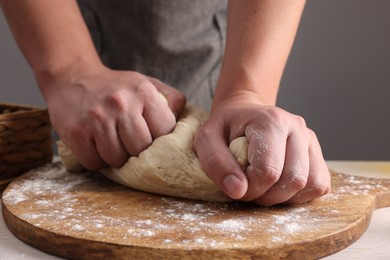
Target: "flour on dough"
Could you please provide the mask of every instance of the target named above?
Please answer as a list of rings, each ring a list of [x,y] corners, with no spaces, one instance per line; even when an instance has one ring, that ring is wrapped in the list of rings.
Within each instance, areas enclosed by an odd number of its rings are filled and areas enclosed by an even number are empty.
[[[153,193],[177,197],[219,202],[224,202],[230,200],[207,176],[202,169],[192,144],[194,135],[200,126],[207,118],[207,113],[193,106],[187,105],[184,110],[173,132],[155,139],[151,146],[137,156],[130,157],[127,163],[119,169],[113,168],[108,168],[101,170],[104,175],[114,181],[134,189]],[[234,155],[242,166],[247,165],[247,142],[244,136],[233,141],[229,147]],[[59,151],[62,161],[67,169],[73,171],[79,171],[81,165],[65,145],[59,145]]]

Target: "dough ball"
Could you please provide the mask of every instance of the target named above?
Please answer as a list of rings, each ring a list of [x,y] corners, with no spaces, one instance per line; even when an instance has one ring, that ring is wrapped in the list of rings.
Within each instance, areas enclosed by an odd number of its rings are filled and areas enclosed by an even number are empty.
[[[235,139],[230,143],[229,148],[229,149],[233,155],[236,159],[239,164],[244,168],[246,168],[248,165],[248,143],[246,137],[240,137]]]
[[[194,136],[200,126],[204,123],[208,116],[207,113],[193,106],[187,105],[184,110],[173,132],[155,139],[151,146],[137,156],[130,157],[123,167],[117,169],[112,167],[101,170],[104,175],[116,182],[137,190],[176,197],[218,202],[225,202],[231,200],[210,180],[202,169],[192,144]],[[247,163],[247,149],[248,145],[245,137],[234,140],[231,144],[230,148],[233,154],[241,165],[245,167]],[[60,155],[66,168],[70,170],[80,170],[81,164],[77,164],[77,160],[69,149],[60,149]]]

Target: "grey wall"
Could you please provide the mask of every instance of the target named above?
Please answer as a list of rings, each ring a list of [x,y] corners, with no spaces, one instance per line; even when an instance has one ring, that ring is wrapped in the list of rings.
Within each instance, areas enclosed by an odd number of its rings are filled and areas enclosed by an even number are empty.
[[[279,105],[289,111],[304,116],[309,126],[317,132],[326,159],[360,160],[390,160],[390,121],[389,117],[390,107],[390,30],[390,0],[349,0],[339,1],[335,0],[317,1],[308,1],[294,47],[285,71],[279,95]],[[0,101],[45,105],[39,92],[31,72],[12,38],[3,16],[0,13]]]
[[[326,1],[308,1],[301,25],[293,51],[286,69],[281,87],[279,103],[282,107],[292,112],[303,115],[307,120],[307,124],[315,130],[321,142],[326,159],[390,160],[390,101],[390,1],[382,0],[352,0],[344,1],[328,0]]]
[[[27,63],[24,59],[11,35],[11,34],[2,12],[0,12],[0,102],[10,102],[30,104],[43,106],[45,104],[35,83],[33,75]]]

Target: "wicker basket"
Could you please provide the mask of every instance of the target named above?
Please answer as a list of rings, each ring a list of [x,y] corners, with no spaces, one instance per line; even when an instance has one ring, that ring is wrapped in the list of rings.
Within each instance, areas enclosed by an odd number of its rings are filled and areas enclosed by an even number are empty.
[[[32,106],[20,105],[8,103],[0,103],[0,188],[22,173],[38,166],[51,161],[53,156],[51,131],[51,127],[48,113],[46,109]]]

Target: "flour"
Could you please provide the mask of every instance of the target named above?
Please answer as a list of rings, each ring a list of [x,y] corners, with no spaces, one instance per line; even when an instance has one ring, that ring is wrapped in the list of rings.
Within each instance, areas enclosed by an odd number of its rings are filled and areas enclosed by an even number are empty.
[[[341,186],[334,190],[329,194],[325,195],[322,199],[327,200],[335,200],[341,196],[348,195],[358,196],[367,195],[376,191],[384,191],[389,189],[379,183],[379,179],[371,179],[367,184],[367,180],[364,181],[357,176],[350,175],[344,179],[344,185]],[[340,176],[342,174],[334,174]]]
[[[146,220],[144,220],[136,221],[135,223],[137,226],[150,225],[154,223],[149,219]]]
[[[293,208],[287,214],[271,216],[274,220],[270,222],[254,217],[253,212],[233,218],[222,217],[235,207],[242,208],[241,204],[237,203],[227,204],[199,203],[189,205],[186,201],[182,201],[171,198],[159,198],[163,206],[153,207],[153,218],[145,216],[136,219],[128,218],[114,213],[118,211],[118,205],[108,205],[112,215],[107,215],[99,208],[95,208],[95,203],[85,202],[85,198],[79,196],[77,192],[83,184],[88,182],[91,175],[87,173],[79,174],[71,174],[59,168],[49,170],[44,174],[40,173],[32,175],[16,185],[4,195],[4,201],[12,205],[25,203],[27,211],[31,210],[20,217],[42,228],[57,232],[61,230],[67,235],[80,236],[84,238],[99,239],[110,242],[120,239],[124,241],[132,241],[136,239],[147,240],[161,237],[160,244],[168,246],[184,246],[188,248],[203,247],[214,247],[227,246],[238,247],[247,241],[248,233],[258,237],[259,224],[264,231],[280,234],[271,238],[270,243],[281,243],[287,241],[292,234],[313,228],[315,221],[311,220],[304,208]],[[33,198],[32,204],[26,200]]]
[[[292,234],[296,233],[300,231],[302,227],[300,224],[296,223],[287,223],[284,228],[287,233]]]
[[[184,214],[180,217],[184,220],[190,221],[194,221],[198,220],[196,215],[192,214]]]
[[[236,220],[225,220],[220,223],[215,224],[215,228],[228,231],[232,231],[236,232],[240,231],[244,231],[249,228],[242,222],[244,221]]]
[[[343,225],[342,221],[330,222],[326,219],[337,217],[343,214],[342,209],[336,207],[334,201],[347,195],[354,194],[361,197],[365,194],[385,187],[374,181],[363,184],[359,178],[351,177],[345,178],[345,184],[320,200],[328,201],[328,206],[322,207],[306,205],[291,207],[274,207],[264,208],[238,203],[197,203],[166,197],[153,197],[154,199],[142,201],[143,210],[131,217],[123,214],[123,206],[126,201],[122,194],[123,202],[119,200],[103,207],[87,195],[89,190],[98,190],[101,195],[100,199],[104,197],[104,192],[112,192],[113,190],[124,189],[120,192],[132,192],[119,186],[106,187],[104,179],[99,182],[94,180],[104,177],[90,173],[72,174],[67,172],[59,166],[43,172],[32,173],[6,190],[3,196],[3,202],[8,205],[22,206],[24,213],[20,217],[26,221],[43,229],[67,235],[111,243],[118,242],[131,245],[138,243],[143,245],[149,241],[161,247],[184,247],[189,249],[209,247],[213,248],[224,247],[238,248],[249,245],[258,247],[257,240],[267,244],[279,244],[292,243],[297,236],[309,236],[320,230],[325,224],[329,228],[339,225]],[[87,188],[86,193],[79,191]],[[230,213],[235,211],[234,218]],[[264,237],[270,238],[264,242]],[[83,187],[87,183],[89,188]]]
[[[78,224],[75,225],[71,228],[76,231],[84,231],[85,230],[84,227]]]
[[[49,205],[51,202],[47,200],[39,200],[35,202],[37,205],[43,205],[41,206]]]
[[[150,230],[145,230],[147,231],[143,231],[143,235],[149,237],[156,235],[154,234],[156,233]]]
[[[3,195],[3,200],[8,204],[13,205],[18,204],[27,200],[29,194],[32,194],[40,196],[44,196],[48,194],[55,192],[63,195],[63,199],[70,199],[66,195],[69,190],[82,183],[86,181],[82,176],[74,175],[68,175],[65,169],[52,168],[45,172],[37,172],[33,179],[28,179],[24,181],[18,185],[8,192]],[[39,200],[34,203],[46,204],[50,202],[43,200]]]
[[[102,224],[96,223],[95,226],[97,228],[102,228],[105,226]]]
[[[290,210],[286,213],[282,215],[274,215],[272,216],[274,220],[275,225],[268,228],[269,233],[280,233],[284,235],[281,237],[274,237],[271,239],[275,242],[285,240],[289,236],[311,229],[315,229],[315,226],[319,223],[318,219],[311,217],[311,214],[305,208],[301,208],[297,207],[299,208],[294,208]]]

